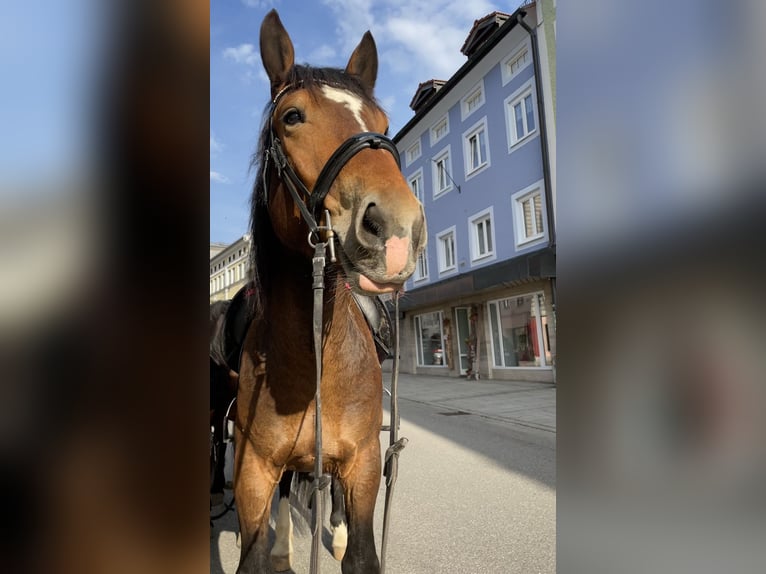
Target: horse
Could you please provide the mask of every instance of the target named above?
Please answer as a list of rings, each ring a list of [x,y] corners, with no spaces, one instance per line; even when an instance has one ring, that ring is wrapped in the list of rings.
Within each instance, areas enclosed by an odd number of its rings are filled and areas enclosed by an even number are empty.
[[[401,291],[426,243],[426,227],[423,208],[400,173],[398,150],[387,137],[388,118],[374,98],[378,61],[375,42],[368,30],[343,69],[296,65],[293,44],[275,9],[264,17],[260,30],[260,55],[272,89],[253,163],[258,166],[251,201],[251,274],[254,284],[253,319],[243,345],[236,410],[234,486],[241,535],[240,574],[271,571],[268,543],[270,500],[284,470],[311,472],[316,462],[315,441],[321,438],[321,472],[336,477],[343,488],[349,541],[340,566],[343,574],[380,573],[373,529],[373,517],[381,476],[382,373],[373,336],[352,293],[373,296]],[[337,261],[328,263],[323,274],[321,380],[321,437],[315,434],[317,361],[312,338],[312,242],[318,241],[324,227],[326,243],[337,248]]]
[[[210,395],[211,459],[210,463],[211,481],[210,491],[211,501],[211,508],[222,502],[225,483],[224,472],[224,461],[226,446],[224,439],[226,413],[231,402],[236,395],[236,374],[231,367],[226,346],[226,318],[231,301],[218,301],[210,305],[209,361]]]
[[[216,301],[210,305],[209,341],[210,345],[210,414],[211,436],[211,507],[222,503],[225,484],[224,470],[226,447],[226,419],[236,395],[240,356],[244,338],[251,319],[248,312],[248,299],[253,293],[252,285],[248,283],[237,292],[231,300]],[[279,483],[279,500],[275,531],[275,541],[272,551],[272,559],[278,571],[289,569],[289,563],[282,557],[292,555],[292,523],[289,504],[294,475],[293,471],[285,471]],[[342,559],[346,548],[347,534],[342,485],[334,477],[331,484],[331,498],[332,506],[330,518],[333,554],[338,560]],[[298,475],[296,490],[306,481],[305,476]],[[380,327],[371,325],[375,336],[379,335]],[[383,333],[384,344],[391,335]],[[227,504],[223,514],[232,505]],[[379,349],[379,354],[382,358],[383,351]],[[220,517],[220,513],[212,517]]]

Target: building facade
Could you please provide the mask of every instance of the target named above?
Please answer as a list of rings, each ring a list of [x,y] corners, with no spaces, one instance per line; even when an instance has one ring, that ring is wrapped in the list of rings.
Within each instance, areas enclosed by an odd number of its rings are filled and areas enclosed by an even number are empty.
[[[250,234],[245,234],[241,238],[229,245],[214,243],[210,243],[210,302],[231,299],[236,293],[247,281],[249,270]]]
[[[401,337],[401,368],[404,372],[548,382],[555,381],[556,340],[555,330],[555,174],[550,148],[555,149],[555,121],[551,86],[555,85],[555,66],[550,63],[555,44],[548,36],[555,33],[555,3],[528,2],[512,14],[494,12],[475,22],[461,50],[468,60],[450,79],[421,82],[411,104],[415,115],[394,138],[401,155],[403,174],[424,206],[428,227],[428,245],[400,303]],[[554,22],[544,23],[543,14]]]

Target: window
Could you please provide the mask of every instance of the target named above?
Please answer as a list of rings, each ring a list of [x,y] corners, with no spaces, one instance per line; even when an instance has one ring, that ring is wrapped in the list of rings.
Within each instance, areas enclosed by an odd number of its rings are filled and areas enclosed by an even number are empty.
[[[538,182],[518,192],[512,196],[516,245],[518,246],[536,240],[545,238],[546,229],[546,218],[545,207],[543,199],[542,182]]]
[[[418,257],[416,266],[413,277],[413,281],[417,282],[428,278],[427,250],[424,249]]]
[[[449,133],[449,127],[448,116],[446,115],[432,126],[430,130],[430,142],[432,146],[442,139],[445,136]]]
[[[536,107],[534,101],[535,95],[534,90],[530,87],[526,87],[518,97],[506,99],[506,120],[508,129],[509,147],[513,147],[527,137],[536,131],[536,118],[535,113]]]
[[[451,165],[450,158],[449,147],[447,147],[432,160],[433,172],[433,197],[436,198],[452,189]]]
[[[461,100],[461,119],[465,120],[468,116],[481,106],[485,102],[483,81],[481,81],[469,91],[469,93]]]
[[[438,311],[414,316],[417,363],[419,366],[442,365],[446,364],[444,353],[445,348],[442,325],[442,312]]]
[[[414,175],[410,177],[408,182],[413,193],[422,204],[424,202],[423,191],[423,172],[421,167]]]
[[[408,148],[406,152],[405,162],[408,167],[410,164],[421,156],[421,146],[419,138],[415,143]]]
[[[535,293],[489,302],[488,307],[494,367],[539,367],[551,364],[551,357],[548,320],[543,293]]]
[[[525,68],[531,64],[531,56],[530,45],[527,40],[521,47],[516,50],[504,60],[501,66],[502,74],[502,84],[505,85],[515,77]]]
[[[467,178],[478,170],[489,165],[489,153],[487,141],[487,122],[485,117],[464,134],[464,154],[466,177]]]
[[[438,267],[439,273],[444,273],[456,270],[456,257],[455,234],[455,226],[438,234],[437,235],[437,249]]]
[[[471,253],[473,261],[489,258],[494,256],[494,227],[492,223],[493,210],[490,208],[475,215],[470,219],[471,241]]]

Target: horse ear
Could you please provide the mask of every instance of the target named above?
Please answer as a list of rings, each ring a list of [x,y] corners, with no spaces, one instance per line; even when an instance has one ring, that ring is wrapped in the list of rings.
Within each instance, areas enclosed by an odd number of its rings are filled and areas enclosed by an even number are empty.
[[[369,95],[372,95],[377,77],[378,63],[377,51],[375,42],[371,33],[368,30],[364,35],[361,41],[352,54],[345,70],[349,74],[353,75],[358,78]]]
[[[263,20],[260,31],[260,46],[261,58],[266,72],[270,80],[272,99],[287,80],[288,74],[294,64],[294,48],[289,36],[282,23],[275,9],[272,9]]]

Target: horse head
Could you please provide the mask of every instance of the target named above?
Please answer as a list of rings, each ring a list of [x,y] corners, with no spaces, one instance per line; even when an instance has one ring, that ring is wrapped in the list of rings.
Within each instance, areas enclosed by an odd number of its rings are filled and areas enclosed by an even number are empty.
[[[292,251],[310,256],[306,210],[316,218],[317,224],[326,224],[324,212],[329,213],[337,241],[338,255],[347,283],[355,291],[370,295],[399,290],[414,270],[418,256],[425,247],[426,227],[422,205],[412,193],[399,169],[398,151],[387,137],[388,118],[374,98],[378,61],[376,44],[368,31],[352,54],[344,70],[295,65],[293,44],[276,11],[272,10],[262,22],[260,37],[261,58],[271,86],[271,98],[263,133],[261,163],[263,198],[274,232],[282,244]],[[300,201],[286,189],[284,171],[292,171]]]

